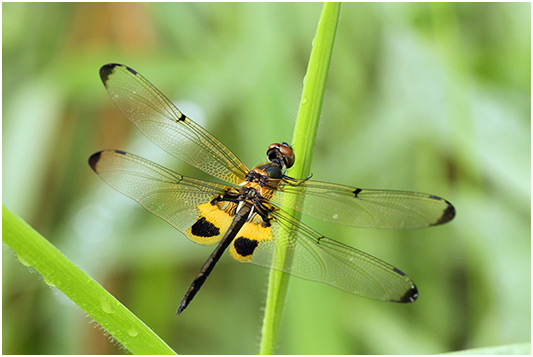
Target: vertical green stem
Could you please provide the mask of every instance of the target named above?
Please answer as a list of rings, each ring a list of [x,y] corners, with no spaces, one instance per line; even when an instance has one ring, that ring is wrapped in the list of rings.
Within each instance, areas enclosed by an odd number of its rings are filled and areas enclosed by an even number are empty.
[[[314,40],[306,75],[292,143],[296,157],[296,162],[289,172],[290,177],[303,178],[309,175],[312,157],[325,90],[326,81],[331,58],[340,9],[340,3],[325,3],[323,9]],[[261,354],[274,354],[277,344],[279,328],[288,285],[288,276],[279,270],[287,270],[285,267],[291,264],[291,258],[285,250],[278,249],[275,254],[274,262],[276,269],[271,269],[262,332],[260,351]],[[288,197],[284,202],[284,207],[290,207],[294,205],[293,198]],[[296,212],[288,210],[291,215],[296,216]]]

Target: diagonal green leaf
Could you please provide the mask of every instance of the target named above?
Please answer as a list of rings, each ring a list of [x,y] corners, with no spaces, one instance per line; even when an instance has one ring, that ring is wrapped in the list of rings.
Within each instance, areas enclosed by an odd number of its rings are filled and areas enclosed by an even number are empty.
[[[19,217],[3,206],[3,225],[2,230],[3,242],[15,251],[20,262],[25,266],[32,267],[40,273],[48,285],[55,286],[99,324],[115,339],[133,354],[176,354],[169,346],[136,316],[124,306],[86,273],[80,269],[48,241]]]

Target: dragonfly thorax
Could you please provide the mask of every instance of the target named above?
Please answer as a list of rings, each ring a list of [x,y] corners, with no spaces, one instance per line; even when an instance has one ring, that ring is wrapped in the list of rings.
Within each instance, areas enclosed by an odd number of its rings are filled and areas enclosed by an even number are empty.
[[[254,223],[259,224],[263,227],[268,227],[271,225],[270,220],[271,219],[270,215],[274,208],[269,202],[269,200],[272,196],[272,191],[268,190],[253,182],[248,182],[247,184],[238,190],[235,189],[229,190],[222,195],[217,197],[210,202],[211,205],[216,206],[220,209],[226,212],[229,216],[234,217],[243,205],[248,205],[251,209],[248,217],[248,221],[254,221]]]
[[[283,178],[284,173],[282,167],[279,162],[270,162],[265,164],[257,166],[254,170],[250,171],[248,175],[247,174],[247,180],[257,182],[264,186],[271,179],[279,179]]]

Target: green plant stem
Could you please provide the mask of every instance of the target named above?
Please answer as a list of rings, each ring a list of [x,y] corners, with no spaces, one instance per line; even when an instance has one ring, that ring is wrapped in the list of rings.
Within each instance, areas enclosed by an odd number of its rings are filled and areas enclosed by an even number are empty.
[[[48,285],[57,287],[61,291],[107,331],[115,339],[133,354],[176,354],[172,349],[137,317],[87,274],[79,268],[36,231],[19,217],[3,206],[3,242],[16,252],[19,260],[23,265],[34,268],[41,274]]]
[[[296,163],[290,170],[288,174],[292,177],[303,178],[309,175],[313,152],[324,95],[327,76],[331,58],[340,9],[340,3],[325,3],[323,9],[314,40],[306,75],[292,142],[296,157]],[[277,247],[273,261],[273,268],[270,273],[260,349],[260,354],[274,354],[277,344],[279,328],[288,285],[288,275],[280,271],[287,270],[291,263],[291,257],[286,250]],[[284,201],[284,207],[294,207],[294,197],[287,197]],[[294,211],[286,210],[292,215],[299,218]]]

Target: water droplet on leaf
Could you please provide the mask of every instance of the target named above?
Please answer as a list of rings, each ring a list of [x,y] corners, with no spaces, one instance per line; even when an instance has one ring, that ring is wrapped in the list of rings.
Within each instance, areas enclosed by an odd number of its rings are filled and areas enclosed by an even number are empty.
[[[129,328],[127,331],[130,336],[135,337],[138,335],[138,331],[133,328]]]
[[[101,304],[101,307],[104,312],[110,314],[113,312],[112,308],[109,302],[105,301],[104,300]]]
[[[18,255],[18,259],[21,264],[27,267],[29,267],[32,265],[29,263],[21,257],[19,256]]]

